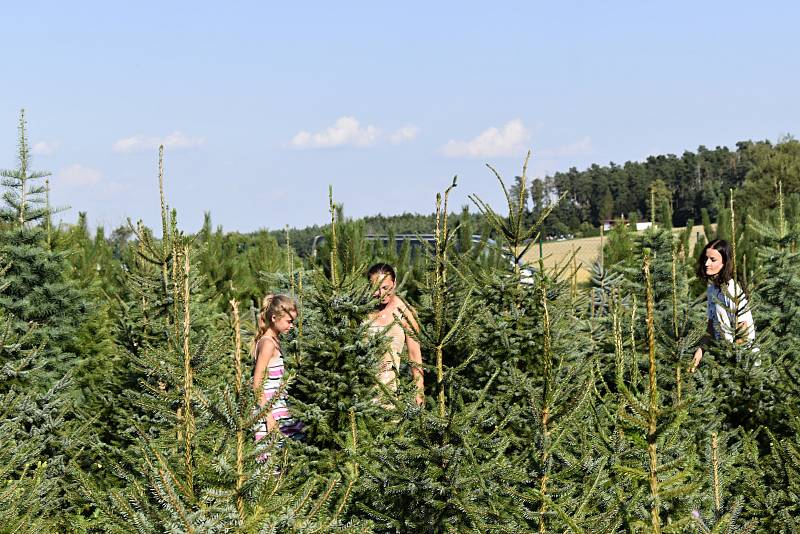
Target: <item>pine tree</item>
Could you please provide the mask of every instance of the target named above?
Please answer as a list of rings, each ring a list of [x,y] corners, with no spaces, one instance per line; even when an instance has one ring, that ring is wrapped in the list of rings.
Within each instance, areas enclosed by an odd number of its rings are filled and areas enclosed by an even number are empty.
[[[39,410],[37,399],[24,391],[29,385],[29,379],[36,376],[39,353],[36,349],[25,349],[29,344],[25,338],[30,333],[18,334],[13,326],[13,321],[0,311],[0,364],[2,368],[0,375],[0,404],[3,408],[0,414],[0,483],[4,489],[0,493],[0,519],[5,530],[20,532],[40,532],[54,526],[47,516],[53,511],[39,499],[43,496],[55,493],[56,481],[47,477],[47,462],[40,459],[47,446],[46,434],[29,432],[27,421],[31,413]],[[0,295],[8,284],[2,280],[10,266],[0,264]],[[53,421],[60,420],[56,416]]]
[[[114,419],[116,408],[115,396],[119,374],[117,368],[123,365],[122,355],[114,345],[110,310],[112,302],[109,296],[117,292],[117,280],[121,272],[119,264],[114,261],[111,248],[105,238],[103,228],[98,227],[93,238],[89,235],[86,213],[78,213],[78,223],[66,230],[53,232],[53,246],[65,254],[68,263],[67,278],[78,287],[86,305],[86,312],[69,345],[72,351],[81,355],[81,360],[73,374],[77,392],[75,409],[95,443],[119,444],[120,427]],[[89,447],[81,463],[86,467],[101,460],[94,447]]]
[[[429,259],[428,274],[420,306],[420,331],[417,335],[424,355],[434,357],[433,375],[427,380],[435,400],[424,410],[407,409],[396,414],[392,425],[387,425],[365,452],[370,460],[364,462],[364,493],[371,498],[357,501],[357,505],[385,531],[466,532],[500,532],[523,528],[527,511],[518,498],[512,497],[510,489],[519,486],[527,480],[526,472],[513,464],[506,454],[512,442],[507,429],[508,417],[498,416],[488,397],[494,379],[489,379],[481,389],[472,389],[460,374],[477,355],[473,327],[477,310],[471,295],[471,288],[458,280],[458,272],[449,258],[456,233],[448,226],[447,209],[449,192],[456,185],[455,180],[443,195],[437,195],[436,237]]]
[[[201,280],[192,272],[192,241],[177,229],[176,211],[169,212],[163,194],[163,146],[159,164],[163,235],[158,243],[140,222],[136,230],[142,263],[128,274],[127,287],[135,287],[137,298],[128,309],[142,303],[140,314],[130,317],[135,327],[146,331],[129,353],[132,377],[138,379],[137,388],[121,391],[124,400],[134,404],[139,412],[128,415],[132,429],[131,444],[123,451],[114,451],[107,457],[120,481],[115,487],[104,487],[84,474],[82,481],[85,493],[98,510],[97,526],[111,532],[170,532],[225,532],[235,529],[244,532],[281,531],[288,529],[305,532],[344,528],[338,518],[346,504],[358,467],[349,465],[351,476],[340,494],[341,478],[333,478],[323,485],[318,476],[298,477],[305,465],[295,459],[288,470],[285,461],[276,475],[277,461],[286,455],[279,455],[275,438],[254,444],[250,429],[269,407],[257,410],[250,380],[242,370],[241,335],[237,304],[233,304],[234,347],[229,349],[229,336],[217,333],[207,299],[194,303],[202,295]],[[270,452],[271,461],[259,464],[257,457]]]
[[[630,252],[633,247],[633,241],[634,233],[629,226],[636,224],[632,221],[626,223],[623,221],[619,221],[606,236],[606,240],[602,252],[603,261],[601,267],[606,268],[610,268],[619,264],[623,264],[627,267],[633,267],[633,260],[631,257]]]
[[[617,497],[623,526],[627,530],[654,532],[681,531],[691,522],[690,509],[691,498],[699,489],[695,470],[698,463],[694,443],[686,439],[683,427],[686,423],[689,399],[675,394],[670,405],[662,400],[664,393],[659,384],[660,357],[658,353],[656,335],[656,304],[649,255],[645,255],[643,269],[646,298],[646,327],[647,383],[626,382],[628,362],[635,362],[637,358],[626,355],[621,321],[615,320],[614,333],[618,364],[616,386],[619,396],[615,425],[612,461],[613,470],[612,490]],[[627,351],[634,352],[638,346],[632,342]]]
[[[48,492],[41,495],[47,504],[41,509],[44,516],[53,518],[57,512],[62,519],[75,510],[76,502],[75,485],[67,471],[66,458],[80,456],[84,444],[81,426],[72,413],[71,403],[81,398],[73,377],[84,355],[76,353],[75,335],[86,314],[86,303],[75,283],[68,279],[67,251],[53,250],[49,232],[51,211],[47,199],[47,187],[38,182],[49,174],[32,171],[24,110],[19,119],[18,164],[17,169],[1,171],[4,205],[0,210],[0,218],[4,223],[0,232],[0,255],[8,265],[2,279],[3,290],[0,294],[0,310],[5,314],[5,325],[20,341],[20,355],[34,351],[37,356],[36,369],[27,376],[24,386],[32,401],[24,405],[23,428],[29,439],[45,442],[39,458],[46,466],[46,476],[61,483],[45,486]],[[20,363],[7,362],[13,367]]]
[[[0,306],[14,316],[16,329],[20,332],[26,330],[26,323],[36,323],[38,327],[30,338],[31,345],[42,345],[41,357],[46,361],[45,369],[50,379],[63,377],[75,364],[77,355],[67,350],[85,311],[85,305],[77,288],[63,276],[67,270],[66,253],[53,251],[48,245],[46,224],[51,213],[45,205],[47,188],[37,182],[50,174],[30,171],[30,150],[28,144],[24,111],[20,113],[19,130],[18,169],[0,171],[5,205],[0,211],[0,217],[6,224],[0,240],[0,254],[11,265],[5,275],[7,287],[0,299]],[[48,382],[44,381],[39,389],[46,389]]]

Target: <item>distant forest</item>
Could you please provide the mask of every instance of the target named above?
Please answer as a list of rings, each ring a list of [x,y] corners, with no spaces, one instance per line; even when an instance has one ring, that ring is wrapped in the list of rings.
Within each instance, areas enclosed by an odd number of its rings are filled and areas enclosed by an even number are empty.
[[[624,216],[629,219],[651,220],[651,199],[657,220],[671,219],[672,226],[685,226],[689,220],[700,221],[704,207],[713,221],[729,200],[729,190],[733,189],[741,208],[773,208],[778,196],[778,182],[782,180],[784,192],[789,195],[800,191],[800,143],[788,135],[774,144],[768,141],[737,143],[735,151],[721,146],[711,150],[701,145],[696,152],[686,151],[681,155],[652,156],[643,162],[627,162],[621,166],[614,163],[605,166],[593,165],[582,172],[574,168],[533,182],[530,187],[533,214],[537,214],[553,199],[565,194],[565,200],[559,203],[550,217],[547,229],[553,232],[570,233],[597,226],[603,221]]]
[[[790,199],[800,191],[800,142],[789,135],[774,143],[767,141],[745,141],[737,143],[735,150],[725,147],[711,149],[701,146],[694,152],[686,150],[680,157],[674,154],[651,156],[642,162],[611,163],[602,166],[595,164],[581,171],[575,168],[539,179],[533,179],[527,184],[526,209],[532,222],[544,209],[563,196],[545,222],[543,232],[545,236],[571,235],[578,236],[596,235],[601,222],[624,217],[629,220],[647,221],[654,213],[657,221],[664,222],[667,218],[674,227],[685,226],[690,220],[698,225],[703,219],[703,209],[708,219],[715,221],[730,200],[731,188],[743,216],[774,207],[778,194],[778,182],[782,181],[784,194]],[[376,215],[361,219],[367,234],[429,233],[435,225],[433,215],[405,213],[393,216]],[[327,226],[315,226],[289,230],[289,239],[299,255],[306,256],[311,252],[314,237],[323,234]],[[281,246],[286,242],[286,231],[271,231]],[[517,195],[521,182],[519,176],[510,191],[513,198]],[[475,214],[472,228],[480,229],[480,218]]]

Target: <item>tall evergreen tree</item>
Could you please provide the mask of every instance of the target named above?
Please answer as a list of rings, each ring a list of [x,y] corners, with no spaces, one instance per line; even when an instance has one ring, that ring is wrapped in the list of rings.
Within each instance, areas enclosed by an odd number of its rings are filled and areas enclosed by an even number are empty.
[[[424,355],[434,360],[427,380],[434,397],[425,410],[405,409],[377,436],[374,446],[366,451],[372,460],[364,463],[365,493],[371,498],[356,504],[386,531],[460,532],[495,532],[524,528],[527,509],[511,490],[528,479],[525,470],[513,464],[506,454],[511,444],[511,438],[507,428],[509,417],[497,414],[489,397],[494,379],[489,379],[480,390],[470,386],[461,374],[479,354],[475,342],[474,323],[478,310],[471,295],[472,288],[458,279],[458,271],[450,260],[456,233],[448,225],[446,200],[456,180],[443,196],[437,194],[437,215],[436,238],[429,258],[428,275],[421,302],[419,339]]]
[[[32,432],[28,421],[33,418],[42,419],[41,411],[57,407],[26,391],[29,385],[29,378],[35,378],[39,354],[35,349],[23,349],[26,344],[25,334],[20,335],[0,309],[0,365],[2,369],[0,376],[0,443],[0,483],[2,487],[0,494],[0,520],[6,532],[41,532],[56,528],[51,505],[44,499],[57,493],[58,478],[48,475],[48,464],[44,457],[48,445],[47,432],[58,430],[62,423],[61,413],[51,412],[46,420],[48,424]]]
[[[0,242],[0,253],[10,265],[4,277],[8,286],[0,298],[0,306],[15,317],[17,331],[25,331],[27,322],[39,325],[29,342],[42,347],[41,357],[46,361],[45,370],[50,378],[61,378],[75,366],[77,355],[69,351],[76,330],[85,312],[85,305],[77,287],[64,276],[67,270],[66,251],[54,251],[49,247],[45,225],[51,214],[46,204],[46,187],[39,182],[49,173],[30,171],[31,160],[27,137],[25,116],[23,110],[20,115],[18,146],[18,168],[1,171],[4,205],[0,210],[0,217],[5,223]],[[47,388],[47,380],[39,385],[40,390]]]
[[[43,440],[44,446],[39,456],[46,466],[46,476],[63,482],[47,486],[48,492],[42,496],[48,504],[42,509],[45,514],[59,513],[62,518],[74,512],[75,501],[74,484],[67,471],[66,457],[79,457],[82,437],[81,428],[74,416],[70,404],[81,397],[73,377],[83,355],[74,352],[79,349],[74,338],[86,313],[86,304],[74,282],[68,279],[67,251],[53,251],[48,235],[51,212],[47,202],[47,187],[39,183],[48,173],[32,171],[24,110],[19,119],[18,165],[16,169],[1,171],[4,204],[0,210],[0,219],[5,223],[0,230],[0,255],[8,265],[2,278],[4,289],[0,294],[0,309],[5,315],[6,327],[20,338],[20,355],[28,351],[36,351],[36,370],[27,376],[25,388],[34,401],[26,404],[24,430],[33,441]]]
[[[192,241],[177,229],[176,211],[169,212],[163,193],[163,146],[159,166],[163,233],[159,242],[140,224],[136,227],[141,262],[128,272],[126,284],[135,298],[125,309],[141,308],[127,320],[143,333],[130,348],[129,377],[119,399],[137,407],[127,415],[131,429],[130,443],[124,451],[110,451],[107,457],[120,481],[114,486],[104,486],[84,474],[82,481],[85,493],[98,509],[97,527],[113,532],[227,532],[233,529],[244,532],[343,530],[338,518],[347,502],[357,467],[349,467],[353,476],[339,493],[341,476],[322,484],[318,476],[298,477],[304,466],[298,461],[275,472],[279,458],[276,439],[262,440],[257,447],[253,442],[251,428],[270,406],[256,411],[251,381],[243,370],[238,306],[233,305],[233,348],[228,333],[221,334],[215,327],[209,301],[203,297],[202,280],[192,272]],[[271,461],[259,463],[258,457],[270,451]],[[350,440],[355,448],[356,435]]]

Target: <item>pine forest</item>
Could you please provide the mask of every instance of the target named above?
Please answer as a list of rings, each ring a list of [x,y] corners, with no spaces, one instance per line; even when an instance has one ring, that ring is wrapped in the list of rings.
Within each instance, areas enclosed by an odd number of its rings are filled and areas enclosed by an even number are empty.
[[[792,138],[660,157],[531,179],[522,160],[518,176],[502,177],[489,165],[485,172],[504,193],[504,205],[492,205],[472,194],[470,207],[451,205],[458,178],[442,177],[440,192],[419,215],[349,219],[332,186],[327,226],[241,233],[213,229],[210,213],[199,233],[187,233],[165,194],[164,149],[153,155],[152,200],[161,209],[161,227],[151,228],[136,220],[107,233],[101,226],[90,232],[86,213],[60,215],[74,224],[57,223],[47,173],[34,169],[24,111],[18,123],[17,160],[3,163],[0,215],[0,532],[263,533],[299,532],[552,533],[645,532],[800,533],[800,143]],[[293,417],[304,424],[302,440],[283,439],[277,431],[256,442],[253,429],[269,406],[259,408],[254,392],[254,344],[262,298],[279,293],[293,297],[299,313],[280,345],[286,368],[280,386]],[[707,339],[707,286],[695,267],[706,244],[718,238],[730,242],[732,273],[746,293],[755,324],[756,340]],[[421,366],[403,352],[395,392],[376,379],[388,336],[370,334],[367,316],[377,306],[367,269],[379,261],[397,269],[397,294],[414,307],[416,328],[405,331],[420,346]],[[601,222],[619,217],[656,222],[642,233],[621,221],[606,233],[588,282],[578,281],[579,264],[571,256],[546,269],[543,261],[522,261],[548,235],[596,233]],[[415,403],[417,370],[425,377],[422,404]],[[701,342],[707,347],[695,370],[692,357]]]

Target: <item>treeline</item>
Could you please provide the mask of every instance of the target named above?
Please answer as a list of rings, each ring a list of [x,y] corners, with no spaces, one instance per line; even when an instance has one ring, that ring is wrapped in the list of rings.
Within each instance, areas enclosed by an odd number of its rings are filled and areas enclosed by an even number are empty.
[[[651,156],[642,162],[611,163],[603,166],[595,164],[581,171],[575,168],[530,181],[523,203],[527,224],[533,224],[546,209],[553,208],[542,228],[545,238],[570,235],[584,237],[598,234],[601,223],[623,217],[630,221],[650,221],[655,215],[655,221],[675,227],[685,226],[690,220],[699,225],[705,216],[714,224],[730,201],[730,190],[734,189],[735,197],[741,201],[742,215],[774,208],[778,192],[778,180],[782,181],[786,196],[800,192],[800,142],[787,135],[776,143],[768,141],[745,141],[737,143],[735,150],[725,147],[711,149],[701,146],[694,152],[686,150],[680,157],[674,154]],[[369,216],[362,219],[365,232],[372,235],[423,234],[431,233],[435,225],[434,215],[404,214],[392,216]],[[306,257],[312,253],[314,238],[323,234],[328,225],[289,229],[289,240],[300,256]],[[492,229],[483,227],[479,215],[472,213],[472,222],[477,231],[492,233]],[[512,198],[518,198],[521,177],[517,177],[509,189]],[[280,244],[284,244],[286,232],[281,229],[271,232]]]
[[[690,219],[699,224],[705,209],[712,222],[729,202],[729,192],[732,188],[743,209],[775,209],[778,195],[778,181],[782,181],[785,194],[800,193],[800,142],[786,136],[774,144],[768,141],[749,141],[737,143],[735,151],[721,146],[711,150],[701,145],[696,152],[686,151],[680,156],[669,154],[648,157],[644,162],[627,162],[622,165],[611,163],[605,166],[593,165],[582,172],[574,168],[530,183],[530,204],[525,203],[533,220],[556,199],[563,197],[545,223],[545,234],[586,234],[605,221],[624,217],[629,220],[650,221],[654,212],[656,221],[668,219],[674,227],[685,226]]]

